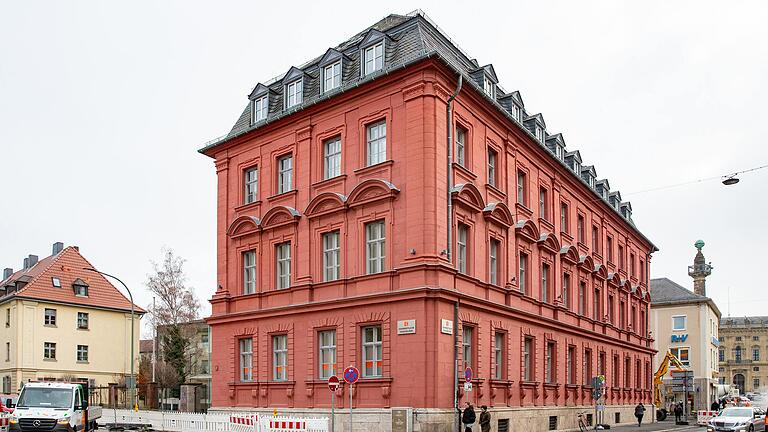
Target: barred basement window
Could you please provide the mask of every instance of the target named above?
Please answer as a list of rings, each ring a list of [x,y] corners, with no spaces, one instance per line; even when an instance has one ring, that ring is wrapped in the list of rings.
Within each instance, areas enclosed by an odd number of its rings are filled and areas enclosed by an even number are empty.
[[[548,430],[557,430],[558,417],[556,416],[549,416],[549,419]]]

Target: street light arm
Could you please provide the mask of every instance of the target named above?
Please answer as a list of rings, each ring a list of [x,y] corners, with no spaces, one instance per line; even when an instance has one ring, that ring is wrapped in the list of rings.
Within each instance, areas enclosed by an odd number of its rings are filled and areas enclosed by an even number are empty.
[[[97,270],[93,268],[83,268],[83,270],[85,270],[95,272],[100,274],[114,279],[118,281],[125,289],[128,293],[130,302],[131,302],[133,309],[133,303],[134,303],[131,291],[130,290],[124,282],[117,277],[113,275],[100,271]]]

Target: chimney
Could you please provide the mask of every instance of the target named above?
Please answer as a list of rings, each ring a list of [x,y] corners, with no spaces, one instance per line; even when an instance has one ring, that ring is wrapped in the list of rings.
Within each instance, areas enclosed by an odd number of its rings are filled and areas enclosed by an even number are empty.
[[[62,242],[57,242],[53,244],[52,249],[52,255],[56,255],[62,251],[64,246]]]
[[[23,260],[23,268],[21,269],[25,270],[29,268],[29,258],[26,258],[26,256]]]
[[[13,269],[11,268],[5,268],[3,274],[3,280],[8,279],[13,273]]]
[[[28,262],[29,268],[32,268],[38,261],[38,257],[39,256],[30,254],[28,257]]]
[[[706,292],[705,281],[706,277],[710,275],[713,267],[705,262],[705,259],[701,250],[705,244],[702,240],[697,240],[694,245],[697,249],[697,253],[694,259],[694,264],[688,267],[688,275],[694,279],[694,292],[699,295],[706,296]]]

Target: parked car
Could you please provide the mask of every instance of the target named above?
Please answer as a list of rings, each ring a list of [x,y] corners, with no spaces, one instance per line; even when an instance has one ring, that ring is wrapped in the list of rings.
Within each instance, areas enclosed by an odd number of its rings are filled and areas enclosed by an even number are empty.
[[[765,417],[765,413],[760,407],[727,407],[709,421],[707,427],[708,432],[728,432],[743,431],[747,432],[766,431]]]

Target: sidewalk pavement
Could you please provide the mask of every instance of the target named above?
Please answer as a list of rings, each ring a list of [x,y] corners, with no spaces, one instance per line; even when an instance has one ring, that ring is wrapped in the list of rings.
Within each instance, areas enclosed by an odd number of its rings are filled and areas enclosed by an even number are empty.
[[[637,424],[612,427],[611,431],[629,432],[630,431],[648,432],[681,431],[706,431],[705,427],[696,425],[695,420],[690,421],[691,424],[687,426],[677,426],[674,421],[665,420],[667,421],[651,423],[646,423],[645,420],[640,428]]]

